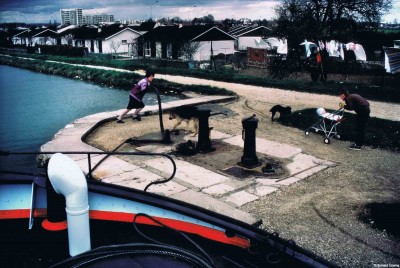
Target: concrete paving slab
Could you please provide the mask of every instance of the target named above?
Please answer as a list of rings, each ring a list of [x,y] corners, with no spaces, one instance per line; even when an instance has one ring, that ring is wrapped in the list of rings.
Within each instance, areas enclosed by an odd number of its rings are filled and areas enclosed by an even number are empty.
[[[74,121],[74,124],[95,124],[102,120],[110,118],[118,115],[118,112],[101,112],[103,113],[99,113],[95,114],[80,118]]]
[[[329,167],[322,165],[321,165],[314,167],[309,169],[309,170],[304,171],[293,176],[300,179],[303,179],[309,177],[318,172],[327,168]]]
[[[126,172],[130,171],[137,170],[140,168],[136,166],[121,159],[116,157],[111,156],[109,157],[108,157],[94,170],[92,175],[96,178],[105,178],[109,177]]]
[[[152,182],[163,179],[165,179],[155,174],[144,169],[141,168],[136,170],[122,173],[103,179],[102,182],[133,188],[140,190],[144,190],[147,185]],[[148,188],[148,192],[156,193],[162,195],[168,196],[187,190],[187,188],[173,181],[169,181],[168,183],[158,184],[153,185]]]
[[[276,183],[282,179],[256,179],[257,184],[259,184],[265,186],[272,186],[278,184]]]
[[[316,162],[318,158],[315,157],[310,155],[304,154],[298,154],[294,156],[293,161],[293,162],[288,164],[287,167],[288,170],[290,175],[296,174],[302,172],[311,168],[317,166]]]
[[[177,159],[175,160],[177,169],[176,171],[175,178],[193,186],[201,189],[213,185],[220,183],[229,179],[229,178],[193,164]],[[168,172],[169,170],[172,175],[172,169],[171,162],[168,160],[159,158],[156,158],[146,161],[146,164],[156,169]]]
[[[227,216],[247,223],[253,225],[257,225],[261,223],[260,218],[257,218],[253,215],[235,208],[222,201],[215,199],[204,193],[197,192],[193,190],[189,189],[188,190],[172,195],[171,197],[179,200],[199,206],[204,208]]]
[[[283,180],[277,182],[277,185],[286,186],[288,186],[297,182],[301,180],[302,179],[294,177],[290,177],[288,178],[287,178]]]
[[[81,133],[86,133],[91,130],[93,126],[90,124],[69,124],[63,129],[59,131],[55,134],[55,137],[62,136],[73,136],[75,137],[80,136],[83,134]]]
[[[202,190],[202,192],[206,193],[213,196],[221,196],[226,194],[227,193],[234,191],[236,188],[226,184],[221,183],[223,184],[219,184],[211,186]]]
[[[99,155],[95,156],[91,156],[91,165],[92,169],[101,161],[103,161],[94,171],[93,175],[96,176],[97,173],[100,177],[98,178],[103,178],[108,177],[104,175],[104,177],[100,176],[101,175],[105,174],[104,171],[106,169],[110,169],[114,167],[118,170],[118,174],[121,173],[133,170],[139,169],[139,167],[129,163],[119,158],[114,156],[110,156],[106,157],[106,155]],[[75,160],[75,161],[81,168],[83,172],[87,174],[89,171],[88,164],[88,160],[87,158],[79,160]],[[107,176],[111,176],[113,175],[109,175]]]
[[[143,146],[135,147],[135,151],[136,150],[140,152],[157,153],[169,153],[174,150],[174,146],[168,146],[160,144],[150,144],[152,145],[147,145]]]
[[[285,144],[278,143],[276,142],[258,138],[256,138],[256,151],[264,154],[279,158],[287,159],[292,157],[300,153],[301,153],[301,149]],[[240,135],[225,139],[223,141],[230,144],[242,147],[244,146],[244,142],[241,135]]]
[[[256,195],[260,197],[265,196],[272,193],[279,190],[278,189],[278,188],[270,186],[262,185],[257,185],[257,186],[252,189],[253,190],[249,189],[248,192],[255,195]]]
[[[227,139],[233,137],[232,135],[217,131],[213,130],[212,130],[210,135],[210,139],[213,140],[222,140]]]
[[[89,145],[82,142],[80,138],[80,137],[73,136],[63,135],[61,139],[56,137],[52,140],[41,146],[40,151],[43,152],[76,152],[80,151],[91,152],[101,152],[101,150],[95,148]]]
[[[331,161],[315,158],[317,159],[313,160],[315,164],[319,165],[323,165],[329,167],[333,167],[338,165],[339,164]]]
[[[158,175],[141,168],[137,168],[137,169],[125,172],[120,173],[110,176],[101,179],[102,182],[113,184],[117,184],[124,181],[130,181],[133,185],[134,183],[135,187],[134,188],[143,190],[148,183],[162,179],[162,177]]]
[[[242,189],[247,188],[254,184],[254,181],[251,179],[237,180],[239,179],[230,179],[226,181],[224,181],[224,184],[228,185],[235,188],[236,189]]]
[[[227,197],[226,200],[227,202],[235,204],[238,207],[242,206],[247,203],[252,202],[259,199],[259,197],[255,195],[251,194],[246,191],[239,191],[241,192],[234,193]]]

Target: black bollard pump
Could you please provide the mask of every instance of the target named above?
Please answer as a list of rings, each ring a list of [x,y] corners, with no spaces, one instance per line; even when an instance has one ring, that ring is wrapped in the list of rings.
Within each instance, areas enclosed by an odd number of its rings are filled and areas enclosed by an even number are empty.
[[[203,109],[199,108],[197,110],[197,114],[199,122],[198,140],[196,148],[199,151],[208,152],[213,151],[211,144],[209,132],[210,132],[209,124],[208,120],[209,120],[211,110],[207,109]]]
[[[253,113],[252,116],[242,119],[242,124],[243,128],[242,133],[242,138],[244,141],[244,148],[243,155],[241,158],[241,162],[238,163],[238,165],[251,169],[261,165],[256,154],[256,130],[258,126],[258,120]]]

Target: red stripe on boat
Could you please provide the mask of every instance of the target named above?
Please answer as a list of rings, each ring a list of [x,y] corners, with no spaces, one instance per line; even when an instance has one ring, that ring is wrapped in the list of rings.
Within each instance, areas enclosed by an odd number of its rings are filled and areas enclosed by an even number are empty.
[[[0,219],[10,219],[29,218],[30,216],[30,209],[17,209],[13,210],[1,210],[0,213]],[[36,209],[35,208],[33,217],[46,217],[47,215],[47,209]]]
[[[227,237],[223,231],[217,230],[207,227],[187,222],[172,219],[157,217],[153,217],[153,218],[171,228],[185,232],[190,233],[196,234],[212,240],[227,244],[229,244],[244,248],[248,248],[250,244],[248,240],[240,237],[235,237],[231,238]],[[128,222],[133,222],[135,214],[120,212],[96,211],[90,210],[90,218],[93,219],[113,221]],[[158,224],[151,220],[145,217],[138,217],[136,220],[137,223],[158,226]]]

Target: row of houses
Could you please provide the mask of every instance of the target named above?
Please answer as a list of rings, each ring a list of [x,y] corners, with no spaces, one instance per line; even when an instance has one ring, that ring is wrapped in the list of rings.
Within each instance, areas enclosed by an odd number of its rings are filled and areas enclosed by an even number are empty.
[[[100,53],[123,54],[133,58],[141,57],[203,61],[209,60],[211,55],[225,54],[223,55],[232,54],[237,51],[245,51],[249,47],[256,47],[260,39],[266,38],[272,32],[269,28],[262,26],[245,26],[232,28],[230,31],[226,32],[216,26],[210,25],[201,25],[185,26],[179,25],[165,26],[154,23],[149,25],[148,23],[137,26],[129,26],[117,24],[98,26],[71,26],[58,29],[41,28],[31,29],[22,29],[10,37],[13,45],[35,46],[40,45],[67,45],[75,47],[85,47],[89,53]]]

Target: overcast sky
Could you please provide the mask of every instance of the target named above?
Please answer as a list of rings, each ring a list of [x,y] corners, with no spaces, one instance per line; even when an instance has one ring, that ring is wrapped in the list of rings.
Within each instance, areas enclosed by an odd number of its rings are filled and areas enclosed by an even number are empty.
[[[84,14],[112,14],[116,20],[121,19],[138,19],[140,20],[152,18],[166,18],[179,17],[186,20],[204,16],[211,14],[217,20],[228,18],[240,19],[241,18],[248,18],[253,20],[262,19],[271,19],[275,17],[274,7],[281,2],[278,0],[177,0],[161,0],[157,1],[153,0],[0,0],[0,22],[16,22],[14,21],[29,23],[47,23],[55,20],[59,23],[61,21],[59,13],[60,9],[77,8],[81,8]],[[382,21],[391,22],[396,18],[400,23],[400,0],[394,0],[393,8],[392,12],[384,17]]]

